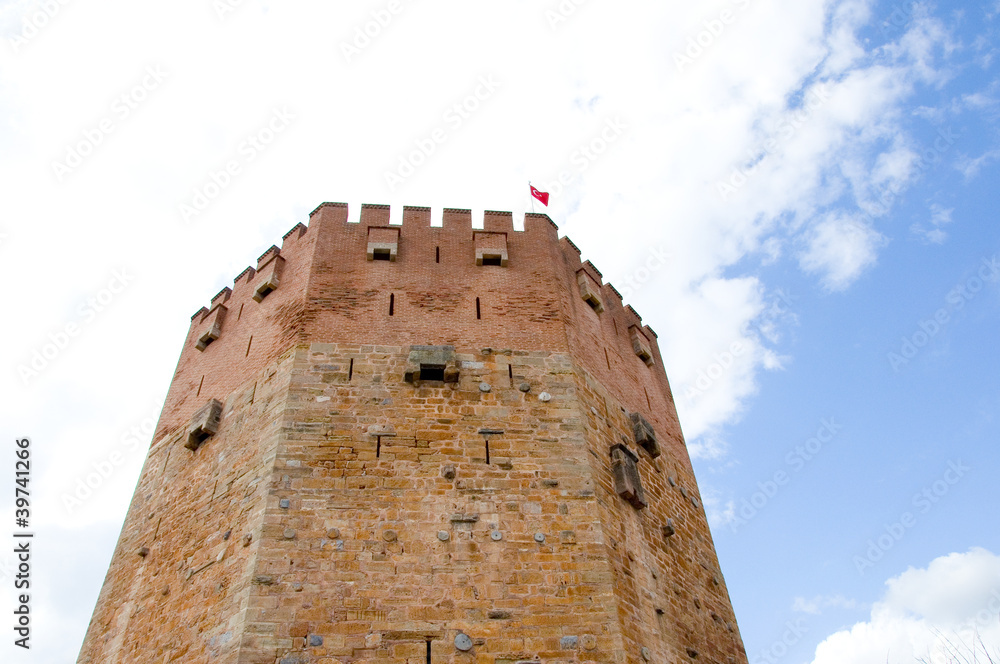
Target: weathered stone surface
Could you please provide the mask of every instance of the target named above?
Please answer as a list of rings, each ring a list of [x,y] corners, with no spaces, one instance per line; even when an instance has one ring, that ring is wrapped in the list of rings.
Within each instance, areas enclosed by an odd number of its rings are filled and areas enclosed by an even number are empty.
[[[444,227],[431,229],[423,209],[406,208],[394,262],[367,260],[368,226],[388,227],[388,209],[366,206],[359,224],[345,225],[346,207],[329,204],[318,209],[307,228],[298,225],[282,244],[280,285],[257,303],[253,297],[258,280],[250,269],[212,303],[230,310],[212,343],[196,349],[211,311],[199,312],[192,325],[80,658],[80,664],[112,662],[218,664],[330,663],[401,664],[426,661],[428,640],[435,664],[507,664],[545,661],[631,663],[648,647],[655,661],[686,661],[689,648],[705,662],[747,662],[703,510],[692,507],[698,493],[653,333],[542,215],[528,216],[524,233],[506,227],[506,217],[488,214],[486,231],[506,234],[507,266],[476,265],[467,213],[447,210]],[[637,482],[648,506],[639,511],[617,494],[611,447],[636,440],[630,413],[640,413],[654,433],[661,455],[640,453]],[[192,418],[212,398],[225,406],[217,428],[193,454],[184,448]],[[422,358],[445,364],[445,380],[412,380]],[[580,299],[578,271],[599,287],[603,312]],[[630,329],[640,330],[654,363],[636,356]],[[470,654],[453,647],[459,632],[473,641]],[[661,527],[671,519],[677,535],[667,538]],[[390,425],[395,436],[368,433]],[[563,649],[564,638],[576,635],[576,645]]]

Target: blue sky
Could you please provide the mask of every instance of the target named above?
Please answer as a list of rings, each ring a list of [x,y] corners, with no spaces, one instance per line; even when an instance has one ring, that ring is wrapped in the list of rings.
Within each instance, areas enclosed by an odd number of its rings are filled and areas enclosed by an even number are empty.
[[[1000,3],[730,0],[675,3],[587,0],[503,3],[379,1],[334,6],[306,1],[184,0],[148,8],[119,0],[75,2],[0,2],[0,253],[9,287],[0,376],[5,441],[28,434],[35,443],[33,520],[43,542],[36,561],[36,648],[29,659],[3,642],[3,661],[66,662],[78,651],[191,315],[320,202],[376,203],[511,210],[516,218],[529,208],[526,181],[553,193],[549,214],[657,332],[750,662],[881,664],[940,658],[939,635],[980,633],[989,647],[1000,648],[1000,537],[993,504],[1000,364],[994,349],[1000,322],[1000,233],[995,222],[1000,155],[997,43]],[[9,560],[0,555],[0,613],[9,611]],[[111,471],[82,499],[79,482],[114,459]],[[44,361],[32,360],[69,327],[75,331]]]

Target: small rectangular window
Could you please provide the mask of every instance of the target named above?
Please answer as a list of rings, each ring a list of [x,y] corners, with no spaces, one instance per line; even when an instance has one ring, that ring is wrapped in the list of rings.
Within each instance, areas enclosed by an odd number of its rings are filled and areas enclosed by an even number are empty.
[[[378,261],[391,261],[391,253],[389,249],[375,249],[373,252],[373,260]]]
[[[424,364],[420,364],[420,381],[444,381],[444,377],[445,365]]]

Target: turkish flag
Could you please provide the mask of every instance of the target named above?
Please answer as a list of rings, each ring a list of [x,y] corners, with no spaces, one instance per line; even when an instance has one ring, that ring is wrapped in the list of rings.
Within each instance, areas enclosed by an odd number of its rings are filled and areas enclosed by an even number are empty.
[[[541,202],[543,205],[548,206],[549,198],[549,193],[539,191],[538,189],[530,185],[531,194],[534,198]]]

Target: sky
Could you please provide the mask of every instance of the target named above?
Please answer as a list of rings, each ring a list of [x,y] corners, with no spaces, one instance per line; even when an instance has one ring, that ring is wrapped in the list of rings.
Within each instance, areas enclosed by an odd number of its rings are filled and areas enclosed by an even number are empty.
[[[8,626],[0,660],[46,664],[75,661],[192,315],[322,201],[347,201],[355,220],[361,203],[431,206],[514,211],[517,224],[530,209],[528,181],[552,195],[547,212],[656,332],[750,662],[869,664],[948,661],[946,646],[1000,650],[1000,538],[996,506],[1000,389],[1000,234],[996,222],[1000,168],[999,2],[900,2],[867,0],[527,1],[382,0],[348,3],[181,0],[153,5],[119,0],[0,1],[0,254],[7,307],[0,327],[3,451],[0,565],[0,612],[10,622],[14,608],[14,463],[18,440],[30,439],[30,529],[36,533],[31,571],[32,650],[16,648]]]

